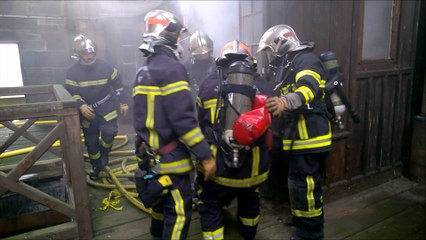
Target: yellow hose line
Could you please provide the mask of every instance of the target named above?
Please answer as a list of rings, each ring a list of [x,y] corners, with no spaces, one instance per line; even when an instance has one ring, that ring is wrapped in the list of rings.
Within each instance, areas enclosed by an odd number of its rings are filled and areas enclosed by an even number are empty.
[[[123,186],[121,183],[111,171],[111,169],[107,166],[105,169],[106,171],[109,175],[118,188],[118,189],[126,198],[127,199],[137,207],[142,210],[149,214],[153,213],[152,212],[151,209],[146,208],[143,204],[130,194],[129,193]]]
[[[114,184],[106,184],[97,182],[90,179],[89,175],[87,173],[86,180],[90,186],[91,185],[97,187],[101,187],[111,189],[115,189],[118,187]],[[135,184],[131,184],[129,185],[122,185],[123,188],[128,189],[136,189],[136,185]],[[100,177],[102,177],[101,174]]]
[[[37,121],[32,125],[45,125],[56,124],[57,122],[57,120],[40,120],[42,121]],[[21,126],[25,124],[25,122],[19,121],[20,122],[12,123],[16,126]],[[0,128],[4,128],[4,125],[0,124]]]
[[[137,163],[131,164],[127,166],[126,165],[128,158],[120,158],[109,161],[112,163],[119,163],[121,160],[121,167],[116,168],[111,170],[108,165],[105,169],[106,173],[101,172],[99,176],[102,177],[103,184],[90,179],[89,174],[86,175],[86,180],[89,185],[97,187],[112,189],[118,189],[126,198],[128,200],[137,207],[150,215],[152,213],[151,209],[145,207],[138,199],[138,193],[134,192],[126,191],[129,189],[136,190],[136,184],[131,184],[123,185],[117,178],[133,178],[135,174],[131,173],[138,167]],[[36,146],[29,147],[11,151],[4,153],[0,154],[0,159],[31,152],[35,147]],[[129,159],[135,160],[134,154],[134,150],[124,150],[120,151],[111,151],[109,155],[118,156],[134,156]],[[118,135],[113,139],[125,139],[122,143],[113,146],[112,150],[118,149],[128,144],[128,139],[126,135]],[[55,120],[50,120],[48,121],[37,121],[34,123],[38,125],[53,124],[58,122]],[[51,147],[60,147],[60,141],[58,140],[53,143]],[[13,123],[17,126],[21,126],[26,122],[19,122],[17,123]],[[110,183],[107,179],[108,175],[114,184]],[[0,128],[4,127],[1,123]],[[84,142],[84,137],[81,141]]]
[[[10,151],[0,154],[0,159],[10,157],[27,153],[31,152],[36,146],[31,146],[33,147],[28,147],[20,149]],[[115,136],[114,140],[115,139],[124,139],[124,142],[115,146],[113,146],[112,150],[115,149],[119,148],[126,145],[128,143],[128,139],[126,135],[118,135],[120,136]],[[58,140],[52,144],[52,147],[59,147],[60,145],[60,141]],[[130,150],[128,151],[119,151],[122,153],[126,152],[128,155],[133,154],[131,153],[135,151]],[[88,154],[84,154],[84,157],[88,158]],[[114,156],[114,153],[113,152],[109,152],[112,153]],[[83,140],[82,140],[83,142],[85,141]]]

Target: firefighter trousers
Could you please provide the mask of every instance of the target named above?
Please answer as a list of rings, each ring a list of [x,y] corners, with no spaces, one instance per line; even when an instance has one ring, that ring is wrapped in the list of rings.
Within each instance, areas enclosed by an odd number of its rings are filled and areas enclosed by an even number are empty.
[[[113,144],[114,137],[117,135],[118,129],[117,122],[117,118],[106,122],[103,117],[96,115],[94,119],[89,120],[82,117],[81,122],[83,132],[84,136],[85,144],[92,166],[101,169],[107,165],[109,160],[108,156]]]
[[[254,239],[256,234],[258,224],[260,215],[260,198],[258,188],[236,188],[220,185],[212,181],[205,182],[203,174],[199,173],[197,175],[196,188],[200,202],[198,205],[198,209],[200,216],[201,225],[204,239],[224,239],[224,222],[223,207],[228,205],[237,197],[237,222],[240,233],[244,239]]]
[[[188,233],[192,212],[192,192],[189,174],[183,175],[169,175],[173,185],[169,188],[169,192],[161,197],[160,202],[152,207],[151,222],[150,232],[154,238],[167,239],[186,239]]]
[[[323,153],[317,153],[294,155],[289,156],[289,162],[288,185],[290,200],[291,210],[293,217],[293,222],[296,229],[295,237],[302,239],[323,239],[324,233],[324,225],[323,200],[321,186],[322,175],[324,168],[327,152]]]

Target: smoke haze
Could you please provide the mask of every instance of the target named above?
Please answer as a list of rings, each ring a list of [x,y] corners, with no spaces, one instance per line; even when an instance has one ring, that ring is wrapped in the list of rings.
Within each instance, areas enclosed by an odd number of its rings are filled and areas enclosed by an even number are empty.
[[[206,32],[214,42],[214,49],[213,56],[217,58],[220,54],[222,48],[226,43],[239,38],[239,1],[180,1],[179,3],[184,20],[190,32],[201,31]]]

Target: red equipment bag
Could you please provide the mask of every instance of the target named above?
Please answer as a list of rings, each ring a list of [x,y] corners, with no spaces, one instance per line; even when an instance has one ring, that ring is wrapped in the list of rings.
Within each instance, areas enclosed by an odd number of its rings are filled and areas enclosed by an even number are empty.
[[[240,115],[235,122],[233,126],[233,134],[234,138],[239,144],[244,145],[248,145],[252,143],[257,140],[261,136],[262,136],[269,127],[271,123],[271,116],[266,107],[264,106],[259,108],[249,111]]]
[[[253,102],[252,109],[262,108],[261,107],[265,106],[267,98],[269,97],[268,95],[258,94],[256,94]]]

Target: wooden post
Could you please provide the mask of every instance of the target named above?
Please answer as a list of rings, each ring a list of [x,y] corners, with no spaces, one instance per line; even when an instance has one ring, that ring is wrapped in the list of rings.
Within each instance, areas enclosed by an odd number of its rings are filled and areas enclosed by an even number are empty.
[[[61,146],[73,146],[71,147],[63,147],[63,154],[66,166],[70,175],[69,177],[76,211],[76,220],[78,227],[79,239],[91,239],[93,236],[93,231],[90,214],[88,192],[86,180],[86,175],[84,167],[83,149],[81,144],[79,116],[77,110],[75,115],[63,117],[64,125],[65,125],[63,137],[61,139]]]

